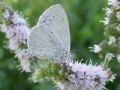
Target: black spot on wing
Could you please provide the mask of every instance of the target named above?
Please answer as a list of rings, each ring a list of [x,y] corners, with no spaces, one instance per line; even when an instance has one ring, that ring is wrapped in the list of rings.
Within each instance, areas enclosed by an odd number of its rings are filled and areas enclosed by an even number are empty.
[[[49,37],[50,38],[51,38],[50,34]]]
[[[55,18],[54,14],[52,17]]]
[[[64,18],[61,18],[62,21],[64,21]]]
[[[44,19],[43,22],[44,24],[46,21],[46,19]]]
[[[52,20],[53,19],[49,19],[50,23]]]
[[[46,56],[46,53],[43,55]]]
[[[53,34],[53,32],[50,33]]]

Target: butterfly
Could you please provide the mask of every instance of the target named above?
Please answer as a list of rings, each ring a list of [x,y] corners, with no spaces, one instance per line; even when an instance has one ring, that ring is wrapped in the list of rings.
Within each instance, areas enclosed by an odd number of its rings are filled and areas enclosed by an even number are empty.
[[[61,60],[68,59],[70,55],[70,36],[69,25],[68,21],[67,16],[62,6],[63,5],[57,4],[56,4],[52,6],[45,11],[40,17],[36,26],[33,27],[29,35],[28,40],[28,48],[32,53],[33,55],[37,57],[50,59],[55,60]]]

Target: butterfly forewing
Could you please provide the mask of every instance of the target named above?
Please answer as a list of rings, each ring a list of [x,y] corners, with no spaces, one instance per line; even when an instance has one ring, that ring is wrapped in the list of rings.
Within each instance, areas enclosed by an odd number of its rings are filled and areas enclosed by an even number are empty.
[[[31,30],[28,40],[28,46],[29,50],[31,50],[33,54],[39,57],[45,57],[53,59],[56,59],[56,57],[64,57],[65,54],[70,53],[70,37],[68,21],[67,17],[63,8],[61,5],[57,4],[58,5],[54,5],[48,9],[41,15],[37,24],[34,28],[33,26],[32,32]]]

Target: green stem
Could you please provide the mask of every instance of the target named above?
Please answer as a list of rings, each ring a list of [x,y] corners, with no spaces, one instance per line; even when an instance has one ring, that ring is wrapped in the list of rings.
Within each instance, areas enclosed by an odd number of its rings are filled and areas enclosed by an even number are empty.
[[[107,59],[109,58],[105,57],[104,61],[103,66],[105,70],[109,68],[108,67],[110,62],[111,61]]]

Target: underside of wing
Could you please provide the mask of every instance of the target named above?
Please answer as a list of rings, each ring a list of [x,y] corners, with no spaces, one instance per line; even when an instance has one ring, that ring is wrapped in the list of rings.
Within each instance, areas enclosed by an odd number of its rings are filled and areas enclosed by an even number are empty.
[[[67,17],[64,10],[61,5],[57,4],[58,5],[54,5],[45,11],[41,16],[37,24],[32,30],[30,33],[28,40],[28,47],[33,53],[34,54],[37,56],[43,56],[53,58],[57,56],[59,56],[59,57],[70,52],[70,37],[68,21]]]

